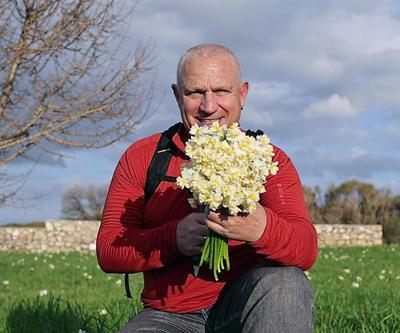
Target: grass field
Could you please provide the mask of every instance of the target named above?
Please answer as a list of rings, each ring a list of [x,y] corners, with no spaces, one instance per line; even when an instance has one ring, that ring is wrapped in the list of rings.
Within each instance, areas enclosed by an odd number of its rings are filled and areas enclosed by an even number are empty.
[[[124,295],[123,275],[105,274],[99,269],[94,255],[74,253],[66,254],[44,254],[0,253],[0,332],[36,333],[49,332],[115,332],[127,322],[141,307],[139,296],[142,285],[141,274],[131,277],[131,287],[134,299],[127,299]],[[315,332],[400,332],[400,245],[363,248],[321,249],[316,265],[308,273],[316,294],[316,307]]]

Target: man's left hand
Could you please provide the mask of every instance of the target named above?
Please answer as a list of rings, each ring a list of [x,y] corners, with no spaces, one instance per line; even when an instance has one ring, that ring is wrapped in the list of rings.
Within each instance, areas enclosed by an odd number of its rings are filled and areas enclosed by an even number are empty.
[[[206,223],[209,228],[215,232],[230,239],[249,242],[254,242],[261,238],[266,226],[266,214],[263,206],[258,203],[257,204],[256,210],[251,214],[244,216],[225,216],[219,213],[209,211],[206,217]]]

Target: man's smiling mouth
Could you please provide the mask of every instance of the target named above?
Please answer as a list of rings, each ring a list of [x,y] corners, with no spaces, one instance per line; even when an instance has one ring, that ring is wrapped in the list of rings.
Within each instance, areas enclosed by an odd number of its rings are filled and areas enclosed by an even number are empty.
[[[197,119],[198,122],[200,126],[205,125],[205,126],[209,126],[212,125],[213,122],[220,122],[222,118],[217,118],[219,119]]]

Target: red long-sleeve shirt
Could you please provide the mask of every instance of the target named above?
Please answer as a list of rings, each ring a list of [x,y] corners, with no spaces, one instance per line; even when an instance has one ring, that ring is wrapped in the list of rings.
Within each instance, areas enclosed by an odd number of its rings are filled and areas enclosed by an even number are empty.
[[[144,286],[142,297],[143,305],[170,312],[181,313],[197,311],[214,304],[224,286],[240,274],[261,262],[275,262],[281,265],[293,265],[305,270],[311,267],[317,256],[317,236],[305,206],[300,179],[289,157],[280,148],[274,147],[275,156],[273,161],[278,161],[279,171],[277,175],[268,177],[266,185],[266,192],[261,195],[260,203],[265,209],[267,218],[265,231],[258,241],[251,243],[229,240],[229,250],[231,269],[222,273],[219,281],[215,282],[211,271],[205,267],[201,267],[198,277],[193,277],[191,259],[181,254],[176,246],[176,227],[180,220],[195,210],[188,205],[189,192],[178,188],[175,183],[162,182],[154,194],[145,205],[144,192],[147,171],[161,134],[156,134],[132,144],[122,156],[116,168],[109,190],[97,239],[97,254],[99,265],[104,271],[117,273],[134,272],[144,272]],[[180,165],[188,160],[184,152],[188,134],[182,124],[179,131],[173,138],[178,153],[172,157],[167,173],[170,176],[180,176]]]

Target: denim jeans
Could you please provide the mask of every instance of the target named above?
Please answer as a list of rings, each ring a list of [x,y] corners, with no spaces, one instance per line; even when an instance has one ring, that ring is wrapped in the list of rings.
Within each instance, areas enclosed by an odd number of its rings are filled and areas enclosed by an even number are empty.
[[[209,333],[213,332],[220,333],[225,332],[229,333],[242,332],[268,332],[275,333],[294,332],[298,333],[307,332],[312,332],[314,296],[309,280],[301,270],[295,267],[272,267],[260,266],[241,275],[226,289],[214,306],[194,313],[177,314],[169,313],[149,308],[145,309],[128,322],[127,326],[122,329],[119,333],[148,332],[181,333]]]

